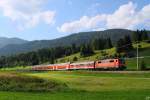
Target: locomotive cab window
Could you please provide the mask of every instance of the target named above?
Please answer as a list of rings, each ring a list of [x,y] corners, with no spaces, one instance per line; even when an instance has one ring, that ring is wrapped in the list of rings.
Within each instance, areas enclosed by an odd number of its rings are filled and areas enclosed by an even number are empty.
[[[101,63],[101,61],[98,61],[98,63]]]
[[[125,63],[124,59],[119,59],[120,63],[125,64]]]
[[[114,62],[114,60],[110,60],[109,62]]]

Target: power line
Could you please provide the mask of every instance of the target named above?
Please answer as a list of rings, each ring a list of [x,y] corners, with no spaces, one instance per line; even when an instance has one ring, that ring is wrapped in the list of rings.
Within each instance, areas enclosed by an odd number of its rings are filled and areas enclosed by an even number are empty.
[[[149,58],[150,58],[150,56],[139,56],[138,58],[140,59]],[[123,58],[126,59],[134,59],[138,57],[132,57],[130,58]]]

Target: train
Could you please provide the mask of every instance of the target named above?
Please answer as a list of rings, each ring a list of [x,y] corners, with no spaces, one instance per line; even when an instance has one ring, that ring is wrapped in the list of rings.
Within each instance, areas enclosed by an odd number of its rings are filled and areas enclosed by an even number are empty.
[[[80,62],[76,62],[70,63],[72,62],[57,64],[52,64],[42,65],[38,65],[32,66],[32,70],[37,71],[43,71],[58,70],[77,70],[84,69],[99,70],[122,70],[126,68],[125,60],[124,59],[120,59],[116,58],[118,59],[107,59],[103,60],[91,61]]]

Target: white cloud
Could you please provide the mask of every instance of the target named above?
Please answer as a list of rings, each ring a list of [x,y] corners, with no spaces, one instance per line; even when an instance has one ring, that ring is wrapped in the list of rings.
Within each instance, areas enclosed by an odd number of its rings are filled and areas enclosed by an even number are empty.
[[[134,22],[133,18],[134,18],[136,14],[135,10],[136,6],[131,2],[128,2],[130,3],[123,5],[119,7],[119,9],[114,12],[114,13],[107,16],[107,27],[110,28],[122,28],[133,27],[134,26]]]
[[[111,14],[99,14],[95,16],[91,17],[85,16],[82,17],[78,20],[70,22],[65,23],[61,26],[57,28],[59,31],[64,32],[75,32],[84,31],[90,29],[99,29],[108,28],[106,29],[113,28],[119,28],[134,29],[136,26],[141,24],[148,25],[148,23],[150,20],[150,4],[146,5],[140,10],[138,11],[136,10],[137,6],[138,5],[131,3],[133,2],[129,2],[129,3],[122,5],[115,11]],[[104,23],[103,26],[102,26],[98,24]]]
[[[48,0],[0,0],[0,11],[2,11],[3,16],[5,16],[12,20],[14,22],[18,24],[18,27],[24,28],[28,28],[33,27],[40,23],[41,22],[43,22],[47,24],[52,24],[54,19],[55,13],[54,11],[46,10],[48,11],[43,10],[42,5],[43,7],[43,4]]]
[[[141,11],[140,11],[136,17],[136,22],[139,23],[145,23],[146,25],[147,21],[149,24],[150,20],[150,4],[145,6],[144,6]]]
[[[84,16],[81,18],[79,19],[81,20],[72,21],[74,22],[65,23],[60,27],[56,28],[61,32],[76,32],[81,31],[85,29],[97,28],[95,27],[99,24],[97,23],[101,23],[100,22],[105,20],[105,15],[99,15],[92,17]]]
[[[131,2],[128,3],[128,4],[120,6],[120,8],[115,12],[111,15],[108,15],[107,22],[107,27],[110,28],[125,28],[132,29],[136,27],[137,25],[142,24],[147,25],[147,22],[150,21],[150,4],[143,7],[141,10],[137,11],[136,10],[136,5]]]

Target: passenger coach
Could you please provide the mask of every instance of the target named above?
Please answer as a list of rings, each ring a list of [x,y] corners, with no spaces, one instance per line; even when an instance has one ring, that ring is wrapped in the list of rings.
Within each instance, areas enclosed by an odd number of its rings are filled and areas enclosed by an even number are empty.
[[[68,63],[55,64],[45,65],[40,65],[34,66],[33,65],[32,70],[73,70],[77,69],[75,70],[80,69],[94,69],[92,70],[97,69],[117,69],[121,70],[125,68],[125,61],[122,59],[108,59],[104,60],[90,61],[84,62]]]

